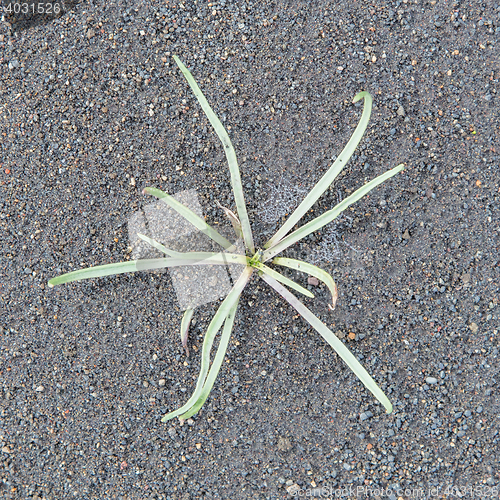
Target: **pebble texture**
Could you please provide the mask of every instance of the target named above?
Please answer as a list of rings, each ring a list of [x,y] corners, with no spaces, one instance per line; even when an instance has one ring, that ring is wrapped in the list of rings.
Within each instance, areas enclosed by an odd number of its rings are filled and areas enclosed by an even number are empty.
[[[8,499],[279,499],[294,494],[320,495],[324,488],[351,488],[434,489],[445,499],[447,487],[476,488],[475,498],[492,498],[499,481],[498,459],[499,423],[498,375],[500,126],[498,45],[500,10],[497,2],[417,1],[338,2],[176,1],[107,2],[94,0],[54,17],[18,20],[6,15],[0,25],[0,417],[0,497]],[[404,161],[406,169],[351,208],[329,228],[306,239],[289,254],[315,261],[334,276],[340,290],[337,309],[329,313],[327,290],[290,273],[317,296],[307,303],[349,346],[394,402],[394,413],[388,416],[329,347],[268,288],[255,279],[243,295],[227,357],[211,396],[200,414],[187,422],[160,423],[160,416],[184,403],[195,386],[203,332],[217,305],[208,303],[196,311],[190,334],[191,357],[185,360],[179,338],[181,315],[169,275],[142,272],[47,288],[47,280],[65,271],[123,260],[129,255],[126,218],[152,201],[141,192],[148,185],[173,193],[195,188],[208,222],[227,224],[215,200],[234,210],[222,147],[170,56],[178,54],[191,71],[229,132],[237,152],[257,245],[269,237],[341,150],[358,122],[362,106],[349,104],[357,92],[368,89],[375,101],[370,125],[353,158],[310,216],[316,216],[371,178]]]

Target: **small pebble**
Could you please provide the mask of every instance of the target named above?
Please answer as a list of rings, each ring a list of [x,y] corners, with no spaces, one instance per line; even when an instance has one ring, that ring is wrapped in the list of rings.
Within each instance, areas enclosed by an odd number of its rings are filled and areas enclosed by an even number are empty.
[[[439,381],[436,378],[432,377],[426,377],[425,381],[426,381],[427,384],[433,385],[437,383]]]

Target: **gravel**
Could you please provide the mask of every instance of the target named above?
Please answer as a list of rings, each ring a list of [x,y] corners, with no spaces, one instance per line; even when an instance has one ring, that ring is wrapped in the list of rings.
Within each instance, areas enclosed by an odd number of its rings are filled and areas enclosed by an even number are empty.
[[[375,498],[375,489],[411,489],[437,490],[474,488],[480,498],[499,498],[498,436],[499,195],[500,181],[498,69],[499,8],[496,2],[316,2],[271,3],[259,2],[82,2],[58,16],[14,19],[7,15],[0,24],[0,222],[2,233],[0,260],[0,498],[79,499],[286,498],[291,494],[368,487],[365,498]],[[195,188],[207,220],[222,227],[227,223],[216,202],[234,210],[224,152],[173,61],[171,55],[180,55],[229,131],[237,153],[254,233],[261,246],[341,151],[358,122],[362,105],[350,103],[357,92],[368,89],[375,99],[370,124],[354,156],[306,220],[325,211],[373,177],[404,161],[405,171],[379,187],[324,230],[289,251],[288,256],[313,261],[332,274],[339,288],[337,308],[329,313],[327,289],[311,284],[316,298],[305,302],[352,350],[392,400],[394,413],[387,415],[324,341],[263,285],[254,280],[243,297],[224,364],[207,404],[189,423],[160,423],[161,416],[187,401],[196,383],[203,332],[218,303],[198,307],[190,334],[190,358],[186,361],[179,339],[180,313],[170,275],[142,272],[47,288],[48,278],[82,267],[121,261],[128,256],[127,218],[152,201],[141,190],[150,185],[174,193]],[[307,276],[295,275],[307,287]]]

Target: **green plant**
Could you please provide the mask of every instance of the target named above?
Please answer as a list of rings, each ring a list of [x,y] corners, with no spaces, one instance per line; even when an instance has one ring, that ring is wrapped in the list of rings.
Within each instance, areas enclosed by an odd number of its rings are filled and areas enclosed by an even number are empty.
[[[381,183],[403,170],[402,164],[384,173],[358,189],[336,206],[290,233],[294,227],[332,183],[354,152],[367,126],[371,114],[372,98],[368,92],[359,92],[352,101],[364,100],[364,107],[360,121],[348,143],[333,164],[275,235],[260,249],[255,248],[245,201],[235,152],[228,135],[222,124],[214,113],[191,74],[178,58],[174,56],[176,62],[223,145],[229,166],[232,187],[237,209],[237,215],[224,208],[232,223],[236,234],[244,239],[246,255],[236,254],[234,245],[193,212],[166,193],[154,188],[146,188],[143,192],[153,195],[168,205],[202,232],[223,247],[225,251],[220,253],[200,252],[176,252],[144,235],[138,235],[155,248],[165,254],[165,258],[138,260],[105,265],[71,272],[49,280],[50,286],[78,280],[136,271],[188,265],[224,265],[236,263],[244,266],[243,271],[213,317],[206,331],[202,349],[200,372],[194,393],[182,407],[165,415],[162,422],[177,417],[185,419],[197,413],[209,395],[221,366],[230,337],[240,296],[254,271],[289,303],[332,347],[363,383],[384,406],[389,414],[393,408],[387,397],[355,357],[325,324],[324,324],[283,285],[309,297],[314,297],[308,290],[264,264],[269,261],[274,264],[305,272],[325,282],[332,296],[330,309],[334,309],[337,298],[337,287],[331,276],[321,269],[308,263],[290,258],[277,257],[282,251],[332,221],[348,207],[360,199]],[[187,349],[187,332],[193,312],[192,308],[187,308],[181,326],[182,345]],[[210,353],[216,334],[223,327],[217,352],[210,367]]]

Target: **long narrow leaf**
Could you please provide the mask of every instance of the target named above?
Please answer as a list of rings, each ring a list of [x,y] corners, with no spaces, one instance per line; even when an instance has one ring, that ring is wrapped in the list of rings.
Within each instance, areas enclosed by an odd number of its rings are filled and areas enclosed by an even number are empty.
[[[157,269],[167,267],[169,259],[162,258],[158,259],[148,259],[115,263],[92,267],[71,272],[58,276],[49,280],[48,284],[51,288],[56,285],[87,279],[96,277],[100,277],[138,271],[139,270]]]
[[[194,313],[194,309],[192,307],[188,307],[185,312],[182,318],[181,325],[181,343],[185,350],[187,358],[189,356],[188,344],[187,346],[189,327]]]
[[[182,257],[181,256],[170,259],[172,262],[171,268],[175,265],[223,265],[238,264],[247,265],[250,259],[243,255],[221,252],[222,253],[200,252],[188,252],[184,253],[181,253]]]
[[[172,258],[167,259],[167,267],[172,267],[184,265],[223,265],[238,264],[247,265],[251,259],[243,255],[223,252],[178,252],[167,249],[162,245],[156,242],[155,243],[154,247],[161,251],[162,246],[166,252],[172,255]],[[147,241],[151,239],[138,234],[141,237]]]
[[[248,266],[244,271],[222,303],[218,310],[212,319],[205,334],[202,350],[202,355],[200,371],[195,390],[192,396],[181,408],[169,413],[162,418],[163,423],[175,417],[183,414],[189,410],[199,398],[206,378],[210,361],[210,351],[217,333],[248,282],[254,269]]]
[[[156,188],[147,187],[142,191],[146,194],[150,194],[156,197],[173,209],[204,234],[219,244],[225,249],[229,249],[233,246],[226,238],[219,234],[216,230],[206,223],[204,219],[200,217],[190,209],[178,201],[170,195]]]
[[[332,304],[329,306],[330,310],[334,310],[338,296],[337,287],[335,282],[331,276],[325,271],[318,267],[308,263],[294,259],[278,257],[278,258],[273,259],[272,263],[288,267],[300,271],[308,273],[308,274],[317,278],[326,284],[329,289],[332,296]]]
[[[139,271],[149,270],[172,267],[200,265],[218,265],[241,264],[246,265],[249,260],[247,257],[235,254],[203,252],[189,252],[181,254],[181,257],[176,256],[171,258],[145,259],[103,265],[88,268],[67,273],[51,279],[48,283],[50,287],[61,284],[92,278]]]
[[[187,419],[196,414],[203,405],[208,397],[212,389],[222,364],[231,334],[234,323],[238,302],[237,301],[229,313],[224,323],[224,326],[217,351],[207,376],[205,383],[198,399],[192,407],[185,413],[178,418]]]
[[[252,254],[255,252],[254,244],[249,220],[245,203],[241,179],[234,148],[224,127],[214,112],[191,74],[178,57],[174,55],[174,60],[183,74],[207,117],[222,143],[223,144],[230,172],[231,180],[237,211],[242,227],[243,237],[246,246]]]
[[[182,253],[181,252],[177,252],[166,248],[166,247],[155,240],[147,236],[137,232],[137,236],[144,241],[148,243],[156,249],[165,254],[170,256],[171,257],[182,255]]]
[[[403,170],[405,165],[401,164],[377,177],[357,190],[332,209],[324,213],[298,229],[286,237],[271,248],[264,251],[262,262],[265,262],[278,254],[291,245],[295,243],[311,233],[321,228],[332,221],[352,204],[356,202],[381,183]]]
[[[310,298],[314,298],[314,295],[309,291],[303,287],[292,280],[286,277],[269,267],[261,263],[254,263],[253,266],[260,271],[272,277],[281,283],[286,285],[300,293]]]
[[[264,245],[265,249],[273,246],[286,236],[286,235],[308,211],[333,182],[337,176],[350,159],[360,141],[367,127],[371,113],[373,101],[371,95],[365,91],[357,94],[351,102],[355,103],[361,99],[364,99],[364,106],[361,118],[356,128],[347,144],[330,168],[322,177],[274,236]]]
[[[261,278],[265,281],[293,306],[303,318],[326,340],[366,387],[383,405],[388,413],[392,413],[392,405],[387,397],[372,378],[355,357],[326,325],[325,325],[305,306],[290,292],[271,277],[263,274]]]

